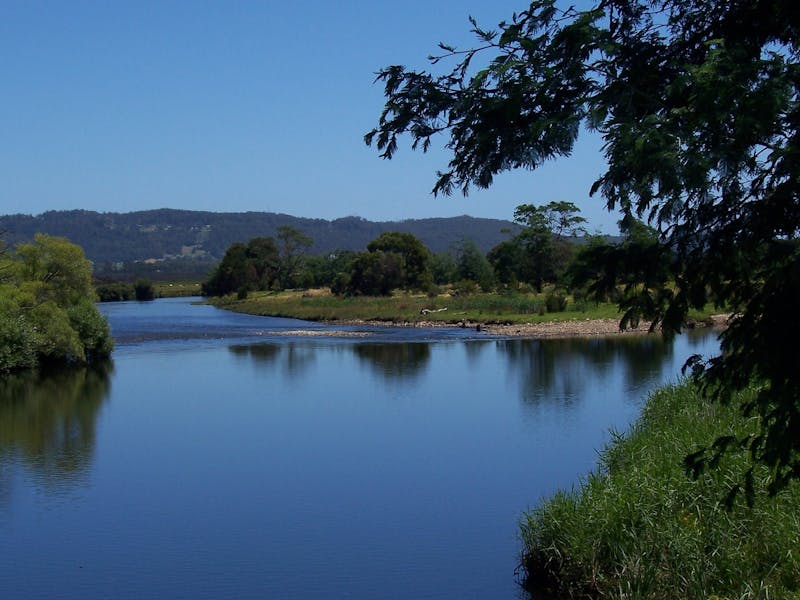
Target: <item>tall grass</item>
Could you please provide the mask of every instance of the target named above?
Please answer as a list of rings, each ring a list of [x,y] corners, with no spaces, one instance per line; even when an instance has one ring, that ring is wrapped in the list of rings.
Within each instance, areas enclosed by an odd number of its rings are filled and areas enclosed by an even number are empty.
[[[728,511],[723,498],[751,462],[745,453],[726,457],[718,468],[693,481],[683,472],[682,459],[700,443],[707,443],[724,434],[742,434],[758,424],[742,417],[735,407],[706,403],[689,383],[660,390],[649,399],[639,422],[625,435],[617,435],[601,455],[600,466],[576,490],[560,492],[525,516],[520,528],[524,547],[523,567],[527,575],[527,586],[568,597],[660,598],[800,598],[800,485],[795,483],[772,499],[763,491],[768,472],[763,467],[756,467],[757,491],[752,509],[740,497]]]
[[[232,297],[211,300],[214,304],[232,310],[251,314],[300,318],[310,320],[372,320],[400,322],[435,321],[449,323],[468,321],[479,323],[523,323],[559,320],[597,318],[619,318],[619,313],[615,304],[566,303],[566,310],[558,312],[547,311],[547,294],[509,293],[480,293],[454,296],[444,294],[433,297],[399,293],[390,297],[339,297],[326,293],[281,292],[277,293],[257,292],[250,294],[246,300],[237,300]],[[444,311],[421,314],[421,309],[438,310],[444,307]]]

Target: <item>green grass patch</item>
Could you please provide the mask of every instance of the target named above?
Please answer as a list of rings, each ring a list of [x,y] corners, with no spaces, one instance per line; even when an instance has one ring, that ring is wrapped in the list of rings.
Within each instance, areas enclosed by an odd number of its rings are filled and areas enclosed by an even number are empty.
[[[197,296],[201,294],[201,286],[200,282],[194,281],[170,281],[166,282],[152,282],[156,298],[163,298],[182,297]]]
[[[422,295],[399,293],[390,297],[338,297],[326,292],[316,290],[307,292],[251,292],[246,299],[239,300],[234,296],[209,299],[214,305],[239,312],[259,315],[330,321],[373,320],[391,322],[409,322],[430,321],[448,323],[467,321],[478,323],[531,323],[577,319],[620,318],[616,304],[575,303],[568,296],[566,310],[559,312],[547,312],[546,294],[513,294],[481,293],[454,296],[443,294],[433,297]],[[423,309],[442,312],[423,313]]]
[[[690,384],[664,388],[650,397],[639,421],[625,436],[618,435],[601,454],[600,467],[583,481],[578,489],[558,493],[525,516],[521,525],[523,564],[530,587],[569,597],[659,598],[797,598],[800,594],[800,486],[796,482],[772,499],[764,492],[768,471],[757,466],[755,504],[750,509],[740,496],[729,511],[722,500],[751,462],[746,453],[729,456],[718,467],[694,481],[682,469],[682,459],[700,444],[708,444],[720,435],[741,434],[754,429],[758,422],[743,419],[736,407],[707,403]]]

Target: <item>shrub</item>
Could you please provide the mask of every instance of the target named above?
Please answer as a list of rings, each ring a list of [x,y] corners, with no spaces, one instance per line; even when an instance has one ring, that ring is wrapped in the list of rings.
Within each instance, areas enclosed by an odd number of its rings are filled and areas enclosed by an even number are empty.
[[[155,299],[155,294],[152,282],[145,279],[138,279],[133,283],[135,298],[138,301],[149,301]]]
[[[554,292],[550,292],[545,299],[545,304],[547,312],[551,313],[562,312],[566,310],[568,301],[565,294]]]
[[[135,292],[132,284],[127,283],[117,282],[97,285],[96,290],[99,301],[103,302],[122,301],[127,301],[135,299]]]
[[[478,284],[474,281],[470,279],[462,279],[453,285],[451,292],[452,296],[461,296],[472,295],[478,292]]]
[[[15,370],[33,367],[37,364],[37,357],[32,327],[20,316],[4,311],[0,315],[0,373],[10,372]]]
[[[113,341],[107,320],[102,316],[92,302],[84,301],[69,308],[68,314],[72,328],[76,331],[84,350],[84,356],[87,361],[108,357],[113,349]]]
[[[347,273],[339,272],[334,278],[330,287],[332,293],[337,296],[344,296],[346,293],[349,286],[350,277]]]

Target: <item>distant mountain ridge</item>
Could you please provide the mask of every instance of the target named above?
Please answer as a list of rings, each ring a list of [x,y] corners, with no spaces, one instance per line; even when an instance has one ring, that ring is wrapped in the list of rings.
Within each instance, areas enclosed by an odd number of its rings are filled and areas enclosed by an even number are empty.
[[[463,239],[472,239],[484,253],[510,235],[501,230],[519,232],[519,226],[509,221],[466,216],[382,222],[375,222],[353,216],[332,220],[304,218],[283,214],[264,212],[223,213],[172,209],[158,209],[125,213],[99,212],[82,210],[50,211],[35,216],[20,214],[0,216],[0,229],[8,246],[32,240],[35,232],[64,237],[84,248],[87,258],[96,263],[108,263],[182,258],[207,262],[220,259],[230,244],[238,241],[245,242],[256,236],[274,236],[279,226],[288,225],[300,230],[313,239],[312,254],[320,254],[340,250],[363,250],[370,241],[385,231],[398,231],[411,233],[420,238],[433,253],[449,251],[453,244]]]

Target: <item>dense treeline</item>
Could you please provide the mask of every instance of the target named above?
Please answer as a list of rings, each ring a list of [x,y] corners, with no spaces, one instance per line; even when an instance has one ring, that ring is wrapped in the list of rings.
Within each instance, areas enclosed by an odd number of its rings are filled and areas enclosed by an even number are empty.
[[[466,294],[476,291],[541,291],[545,285],[552,288],[546,305],[549,313],[565,309],[567,291],[580,298],[604,285],[604,267],[608,254],[637,243],[642,249],[642,258],[646,260],[648,244],[654,243],[654,233],[641,222],[629,220],[620,224],[627,235],[620,244],[612,244],[606,237],[586,237],[579,209],[570,202],[552,202],[543,206],[519,205],[513,219],[518,228],[506,232],[506,238],[484,254],[473,240],[463,239],[451,245],[449,251],[434,254],[418,237],[406,232],[384,232],[368,243],[362,252],[340,251],[309,257],[305,252],[313,246],[313,239],[301,232],[289,227],[279,228],[278,239],[257,236],[247,243],[237,242],[229,247],[222,260],[202,287],[204,295],[219,296],[235,292],[241,297],[254,290],[280,290],[289,288],[330,287],[333,294],[347,296],[387,296],[398,290],[438,294],[445,285],[455,294]],[[605,295],[614,299],[619,292],[610,285]]]
[[[42,362],[70,362],[85,363],[109,356],[113,343],[107,322],[94,305],[95,296],[90,265],[81,248],[65,239],[38,234],[30,244],[19,244],[13,252],[3,247],[0,256],[0,373],[33,367]]]

